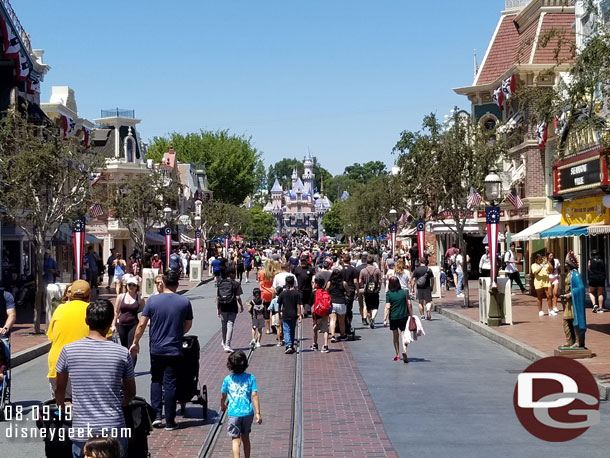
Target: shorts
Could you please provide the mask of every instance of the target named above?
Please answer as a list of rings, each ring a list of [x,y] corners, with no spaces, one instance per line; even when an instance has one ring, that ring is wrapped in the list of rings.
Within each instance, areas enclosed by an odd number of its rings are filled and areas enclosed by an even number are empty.
[[[263,301],[264,309],[263,316],[265,320],[269,320],[270,318],[270,313],[269,308],[270,302]]]
[[[323,332],[327,332],[329,331],[329,327],[328,325],[329,321],[329,317],[328,316],[324,317],[315,317],[315,315],[313,321],[314,325],[314,329],[316,329],[319,331]]]
[[[432,296],[430,288],[416,288],[416,296],[418,300],[423,300],[426,302],[432,302]]]
[[[332,306],[331,313],[335,313],[339,315],[343,315],[346,314],[346,306],[343,302],[343,304],[336,303],[332,303]]]
[[[390,319],[389,324],[390,322],[390,330],[395,330],[400,329],[398,330],[403,331],[406,329],[406,325],[408,317],[406,317],[402,319],[394,320]]]
[[[312,300],[311,302],[312,296],[312,290],[301,290],[301,297],[302,303],[303,305],[307,304],[308,305],[312,305]]]
[[[589,278],[588,286],[591,287],[605,287],[605,280],[603,279],[599,279]]]
[[[559,284],[559,276],[550,275],[549,278],[551,285],[554,285]]]
[[[115,275],[114,277],[113,275],[113,279],[112,283],[115,284],[122,284],[122,282],[124,275],[120,275],[120,276]]]
[[[273,314],[271,318],[271,325],[276,327],[281,326],[281,321],[279,312],[277,312]]]
[[[372,293],[366,292],[364,294],[364,298],[366,305],[367,310],[375,310],[379,308],[379,292]]]
[[[247,272],[250,272],[252,269],[252,265],[250,264],[251,265],[246,265],[245,268]]]
[[[252,319],[252,328],[255,329],[261,329],[265,327],[265,320],[263,315],[261,314],[259,319],[257,316],[253,316]]]
[[[233,438],[238,438],[243,435],[248,435],[250,434],[253,421],[254,417],[253,413],[247,416],[241,417],[228,416],[227,427],[227,431],[229,436]]]

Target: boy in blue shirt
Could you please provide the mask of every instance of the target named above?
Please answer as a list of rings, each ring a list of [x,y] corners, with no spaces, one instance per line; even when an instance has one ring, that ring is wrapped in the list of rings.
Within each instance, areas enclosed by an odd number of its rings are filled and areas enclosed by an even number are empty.
[[[234,351],[228,358],[227,367],[233,373],[225,377],[221,390],[221,408],[223,412],[228,409],[227,433],[232,439],[232,452],[234,458],[240,458],[241,441],[244,445],[244,458],[249,458],[251,446],[249,436],[255,412],[257,424],[262,424],[262,419],[256,381],[253,375],[245,372],[248,366],[248,361],[244,351]]]

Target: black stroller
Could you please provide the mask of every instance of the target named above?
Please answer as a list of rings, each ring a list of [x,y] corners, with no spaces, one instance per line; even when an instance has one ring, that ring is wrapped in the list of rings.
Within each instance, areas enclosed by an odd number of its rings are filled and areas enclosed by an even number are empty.
[[[207,385],[199,385],[199,368],[200,346],[197,336],[191,335],[185,335],[183,339],[183,350],[184,364],[182,364],[177,378],[177,401],[180,405],[182,414],[184,414],[187,401],[191,402],[202,406],[203,416],[203,420],[207,420],[207,410],[208,404]]]
[[[11,371],[10,352],[10,337],[4,336],[0,338],[0,375],[2,376],[2,380],[0,383],[0,421],[4,420],[5,407],[10,405]]]

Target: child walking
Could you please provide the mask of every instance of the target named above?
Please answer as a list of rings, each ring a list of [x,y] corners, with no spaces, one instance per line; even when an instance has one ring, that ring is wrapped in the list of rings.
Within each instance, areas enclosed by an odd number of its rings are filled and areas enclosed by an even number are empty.
[[[243,441],[245,458],[250,458],[251,447],[249,436],[255,413],[257,424],[262,424],[262,419],[256,381],[253,375],[245,372],[248,366],[248,361],[244,351],[235,351],[228,357],[227,366],[232,373],[226,376],[223,382],[221,390],[221,408],[223,412],[228,408],[227,417],[228,415],[227,428],[228,434],[232,439],[232,446],[233,458],[240,458],[240,453],[241,444]]]
[[[279,309],[278,298],[281,293],[282,293],[283,289],[282,287],[278,287],[276,291],[276,296],[272,299],[268,309],[271,316],[271,326],[275,329],[277,336],[277,346],[282,347],[284,343],[282,336],[282,326],[281,317]]]
[[[250,343],[252,348],[260,348],[261,346],[262,331],[265,326],[264,312],[265,308],[261,295],[261,290],[258,288],[254,288],[253,293],[253,297],[250,298],[247,304],[249,313],[252,315],[252,339]]]

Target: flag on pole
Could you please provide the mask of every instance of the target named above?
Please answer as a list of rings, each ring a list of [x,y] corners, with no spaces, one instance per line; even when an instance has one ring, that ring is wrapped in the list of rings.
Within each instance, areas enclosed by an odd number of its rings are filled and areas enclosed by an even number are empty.
[[[85,223],[83,219],[78,219],[73,224],[73,251],[74,261],[76,276],[76,280],[81,279],[82,268],[83,264],[84,249],[85,231]]]
[[[524,205],[523,202],[516,192],[515,188],[514,187],[508,195],[507,198],[510,202],[516,209],[520,209]]]
[[[97,203],[96,203],[89,208],[89,213],[91,217],[96,218],[97,218],[103,215],[103,210],[101,206]]]
[[[471,186],[470,191],[470,192],[467,199],[467,208],[470,209],[478,206],[481,204],[482,198],[480,194],[472,187]]]
[[[494,103],[501,109],[499,110],[503,110],[503,101],[504,97],[502,89],[502,87],[500,87],[494,91],[492,97]]]
[[[494,284],[497,274],[497,252],[500,218],[500,208],[496,206],[485,207],[487,228],[490,262],[491,267],[490,272],[492,284]]]
[[[544,149],[546,144],[548,134],[547,133],[547,124],[544,122],[540,122],[537,126],[536,132],[537,134],[538,147],[541,149]]]
[[[419,258],[425,257],[424,256],[425,233],[425,221],[421,220],[419,220],[416,224],[417,233],[418,251]]]
[[[406,211],[403,211],[398,221],[398,225],[400,226],[404,226],[408,221],[408,216]]]
[[[383,227],[387,227],[389,225],[389,221],[387,220],[385,216],[384,216],[380,219],[379,224],[379,225]]]
[[[172,231],[170,227],[165,227],[164,231],[165,239],[166,262],[165,269],[169,269],[171,252],[172,240]]]

